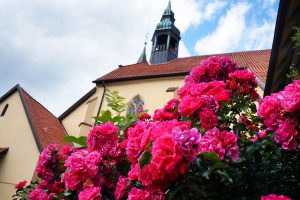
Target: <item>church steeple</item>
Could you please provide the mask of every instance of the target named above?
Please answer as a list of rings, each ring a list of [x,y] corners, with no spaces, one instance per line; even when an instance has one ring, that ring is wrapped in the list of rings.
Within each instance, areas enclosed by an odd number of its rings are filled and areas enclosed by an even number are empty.
[[[169,0],[167,8],[164,11],[160,21],[157,25],[152,38],[152,49],[151,53],[150,62],[151,64],[155,64],[164,63],[174,59],[178,58],[178,48],[180,39],[180,32],[178,28],[174,25],[175,20],[174,15],[174,13],[171,8],[171,1]]]
[[[144,62],[147,61],[146,52],[146,48],[147,42],[144,43],[144,48],[137,62],[138,63]]]

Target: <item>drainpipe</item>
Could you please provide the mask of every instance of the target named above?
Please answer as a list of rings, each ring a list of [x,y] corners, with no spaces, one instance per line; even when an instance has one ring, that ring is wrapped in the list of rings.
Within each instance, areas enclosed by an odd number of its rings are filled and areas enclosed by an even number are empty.
[[[99,116],[102,106],[104,99],[104,98],[106,91],[106,87],[103,80],[102,82],[102,87],[104,88],[101,100],[97,114],[97,116]],[[94,124],[95,127],[96,123],[96,121]]]

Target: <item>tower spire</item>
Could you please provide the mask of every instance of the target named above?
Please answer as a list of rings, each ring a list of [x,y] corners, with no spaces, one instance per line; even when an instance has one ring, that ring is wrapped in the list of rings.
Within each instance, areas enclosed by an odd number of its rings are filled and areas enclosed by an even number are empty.
[[[148,34],[147,32],[146,37],[144,44],[144,48],[137,62],[138,63],[144,62],[147,61],[146,52],[146,48],[149,32]]]
[[[171,0],[169,0],[167,8],[169,10],[171,10]]]
[[[175,22],[174,13],[171,8],[171,0],[169,0],[168,3],[167,7],[164,11],[160,21],[157,25],[152,38],[152,49],[151,53],[150,62],[151,64],[155,64],[164,63],[172,60],[178,58],[178,50],[180,38],[180,33],[179,29],[175,26]]]

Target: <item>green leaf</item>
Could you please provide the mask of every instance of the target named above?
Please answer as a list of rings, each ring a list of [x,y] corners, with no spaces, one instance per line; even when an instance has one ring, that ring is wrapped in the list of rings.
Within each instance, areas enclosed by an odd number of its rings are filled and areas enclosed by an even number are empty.
[[[242,104],[241,109],[246,112],[248,109],[248,105],[243,105]]]
[[[217,171],[220,176],[223,180],[226,180],[230,182],[231,184],[233,182],[232,178],[230,176],[227,172],[219,170]]]
[[[257,111],[256,105],[255,104],[251,104],[250,107],[252,113],[256,113]]]
[[[112,118],[111,121],[116,123],[122,121],[122,119],[125,117],[120,116],[116,116]]]
[[[78,144],[84,147],[87,147],[87,141],[86,143],[87,138],[86,136],[82,136],[78,138],[73,136],[67,136],[62,139],[66,142],[70,142]]]
[[[225,163],[221,162],[217,162],[212,166],[212,170],[219,169],[223,169],[228,168],[228,164],[227,166]]]
[[[221,162],[221,161],[217,154],[212,152],[205,152],[207,153],[202,153],[203,156],[207,159],[211,161],[216,163],[217,162]]]
[[[148,151],[146,151],[143,155],[140,161],[140,169],[142,169],[147,165],[150,163],[152,157],[151,154],[150,150]]]
[[[67,196],[71,195],[71,191],[67,190],[65,190],[63,194],[65,195],[63,196]]]
[[[105,110],[107,111],[102,112],[101,116],[99,117],[99,121],[103,123],[107,123],[107,122],[111,121],[112,115],[112,114],[109,110]]]
[[[152,141],[151,141],[147,144],[146,148],[151,148],[152,146]]]

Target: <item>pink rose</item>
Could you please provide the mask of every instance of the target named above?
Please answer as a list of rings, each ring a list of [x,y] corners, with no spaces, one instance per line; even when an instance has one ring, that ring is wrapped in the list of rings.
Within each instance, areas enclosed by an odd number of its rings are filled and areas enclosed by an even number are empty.
[[[175,127],[174,129],[173,127],[172,133],[175,139],[179,145],[181,149],[181,151],[186,160],[192,162],[196,157],[197,156],[199,143],[201,139],[201,135],[196,128],[194,128],[190,130],[181,130],[181,128],[179,127]]]
[[[43,150],[39,158],[36,169],[36,174],[38,177],[48,181],[48,182],[52,183],[55,181],[55,177],[54,172],[58,166],[57,167],[58,159],[56,155],[58,151],[59,147],[60,146],[56,144],[52,144]]]
[[[117,145],[119,138],[117,134],[119,130],[112,122],[107,122],[107,123],[97,126],[91,129],[88,135],[87,140],[89,150],[92,151],[96,150],[101,152],[104,155],[109,155],[109,149],[114,147]]]
[[[267,131],[265,130],[261,131],[259,131],[259,138],[265,138],[267,135]]]
[[[291,199],[283,195],[278,196],[274,194],[271,194],[267,196],[263,196],[262,195],[261,200],[291,200]]]
[[[212,152],[216,153],[219,157],[220,159],[224,159],[225,155],[227,157],[231,157],[232,160],[235,161],[238,159],[239,153],[239,149],[237,145],[237,137],[233,132],[221,131],[216,128],[210,129],[212,130],[207,131],[203,137],[200,142],[199,148],[199,152],[201,153],[208,152]]]
[[[131,188],[133,189],[129,192],[128,199],[129,200],[164,200],[165,198],[164,192],[162,190],[158,189],[148,189],[144,190],[135,188]]]
[[[81,191],[78,195],[78,199],[81,200],[100,200],[103,198],[100,198],[101,188],[97,187],[92,187],[94,188],[87,188],[83,190],[85,191]]]
[[[149,130],[154,124],[150,122],[146,122],[140,121],[141,122],[137,122],[134,126],[129,128],[127,132],[128,136],[126,149],[126,153],[128,157],[128,160],[133,163],[137,162],[140,152],[146,150],[146,147],[150,141],[150,132]]]
[[[184,97],[179,105],[178,109],[179,113],[180,113],[188,117],[190,116],[201,108],[201,106],[203,103],[202,99],[198,97],[187,96],[185,97]]]
[[[251,139],[249,140],[254,143],[257,142],[258,138],[258,136],[257,135],[253,135],[255,136]]]
[[[214,111],[208,110],[204,110],[199,113],[200,121],[201,128],[203,128],[207,130],[208,130],[216,126],[218,121],[218,118]]]
[[[27,182],[28,181],[25,180],[21,181],[17,184],[15,185],[15,189],[20,189],[24,187],[27,183]]]
[[[118,181],[115,192],[114,191],[114,195],[116,199],[116,200],[120,200],[125,194],[126,190],[128,189],[130,185],[130,181],[129,179],[122,176],[120,176],[118,180]]]
[[[289,149],[293,149],[297,147],[297,143],[298,131],[296,130],[294,125],[292,125],[288,118],[286,121],[282,122],[278,127],[278,128],[275,132],[275,134],[274,139],[276,143],[281,144],[282,142],[282,148],[287,150]]]
[[[299,110],[300,110],[300,80],[297,80],[285,87],[284,91],[282,93],[283,99],[281,102],[282,107],[286,110],[292,112]]]
[[[79,151],[72,153],[68,158],[65,163],[66,168],[67,167],[66,171],[62,174],[62,180],[65,184],[67,189],[71,190],[75,190],[81,186],[81,184],[84,184],[89,186],[93,186],[93,183],[89,180],[95,178],[99,170],[99,165],[102,159],[101,155],[98,151],[90,152],[86,151],[88,150],[79,150]]]
[[[159,169],[167,171],[168,173],[172,173],[172,171],[176,170],[176,166],[178,162],[182,159],[182,154],[180,148],[177,143],[173,136],[170,134],[165,134],[160,137],[155,141],[154,141],[152,149],[152,161],[158,168]]]
[[[258,112],[257,112],[260,117],[268,118],[271,114],[279,113],[282,109],[280,104],[280,100],[275,96],[277,95],[272,94],[271,96],[267,96],[259,101],[259,103]]]
[[[53,195],[50,194],[48,197],[48,195],[43,189],[37,188],[33,190],[29,195],[29,199],[32,200],[51,200],[53,199]]]

